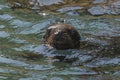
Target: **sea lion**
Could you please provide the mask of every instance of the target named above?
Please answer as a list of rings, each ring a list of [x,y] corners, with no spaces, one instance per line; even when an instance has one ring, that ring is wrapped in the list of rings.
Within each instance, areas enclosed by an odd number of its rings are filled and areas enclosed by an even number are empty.
[[[69,49],[75,49],[80,47],[80,37],[79,32],[70,24],[61,23],[57,24],[53,24],[49,26],[48,27],[44,36],[44,39],[45,43],[51,46],[56,49],[60,50]]]

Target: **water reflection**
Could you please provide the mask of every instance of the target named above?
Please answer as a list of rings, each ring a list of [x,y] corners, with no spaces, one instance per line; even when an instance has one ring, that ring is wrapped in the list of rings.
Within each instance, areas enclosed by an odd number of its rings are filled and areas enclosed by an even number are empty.
[[[0,10],[1,10],[5,8],[9,8],[9,7],[4,5],[0,5]]]
[[[0,31],[0,38],[10,37],[8,36],[10,36],[9,33],[8,33],[4,31]]]
[[[2,14],[4,15],[0,15],[0,20],[4,20],[2,21],[6,20],[10,20],[14,18],[16,18],[7,14]]]
[[[10,21],[10,25],[11,25],[15,28],[24,27],[28,27],[32,25],[32,23],[31,22],[27,22],[19,20],[12,20],[14,21]]]
[[[32,65],[19,61],[6,58],[2,57],[0,57],[0,63],[10,64],[12,66],[17,66],[24,67],[26,69],[39,70],[48,70],[54,68],[54,66],[50,65],[44,65],[32,64]],[[6,71],[5,70],[5,72],[6,72]]]

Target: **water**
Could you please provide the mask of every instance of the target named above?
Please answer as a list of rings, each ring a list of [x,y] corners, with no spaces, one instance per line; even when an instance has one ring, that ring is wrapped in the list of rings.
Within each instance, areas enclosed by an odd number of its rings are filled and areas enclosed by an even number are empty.
[[[73,16],[56,14],[44,13],[39,14],[39,15],[32,11],[21,9],[12,10],[11,8],[1,3],[0,6],[0,80],[118,80],[120,79],[119,74],[120,76],[120,54],[119,56],[120,50],[120,16],[111,16],[107,15],[97,17],[97,16],[84,15],[82,16]],[[81,46],[79,50],[71,49],[73,50],[56,50],[47,46],[43,44],[43,38],[42,38],[45,32],[47,26],[52,23],[60,23],[58,22],[65,23],[69,23],[76,27],[79,32],[81,36]],[[43,14],[48,14],[46,15]]]

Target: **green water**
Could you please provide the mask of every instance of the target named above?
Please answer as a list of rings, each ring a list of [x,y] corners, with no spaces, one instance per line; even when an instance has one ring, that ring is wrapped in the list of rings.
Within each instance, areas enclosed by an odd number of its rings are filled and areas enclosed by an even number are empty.
[[[120,78],[120,54],[119,56],[120,50],[120,16],[111,15],[97,16],[84,15],[82,16],[72,16],[57,14],[44,13],[45,15],[42,13],[39,15],[33,11],[22,9],[17,9],[13,10],[9,7],[5,5],[3,0],[1,0],[0,9],[0,80],[119,80]],[[63,51],[52,49],[48,47],[43,44],[43,38],[42,38],[48,25],[54,23],[59,23],[57,22],[65,23],[69,23],[76,27],[78,30],[81,36],[81,46],[79,50],[65,50]]]

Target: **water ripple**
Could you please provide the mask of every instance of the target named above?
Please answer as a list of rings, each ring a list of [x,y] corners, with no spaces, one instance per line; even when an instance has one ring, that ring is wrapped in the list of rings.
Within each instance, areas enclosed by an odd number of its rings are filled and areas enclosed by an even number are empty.
[[[15,18],[15,17],[8,14],[2,14],[4,15],[0,15],[0,20],[5,21],[3,20],[7,21],[12,19]]]
[[[0,38],[5,38],[10,36],[10,34],[4,31],[0,31]]]
[[[0,63],[10,64],[11,66],[15,66],[24,67],[25,69],[38,70],[47,70],[55,68],[53,67],[55,66],[49,65],[44,65],[32,64],[33,65],[29,64],[28,64],[24,62],[19,61],[6,58],[2,57],[0,57]]]

